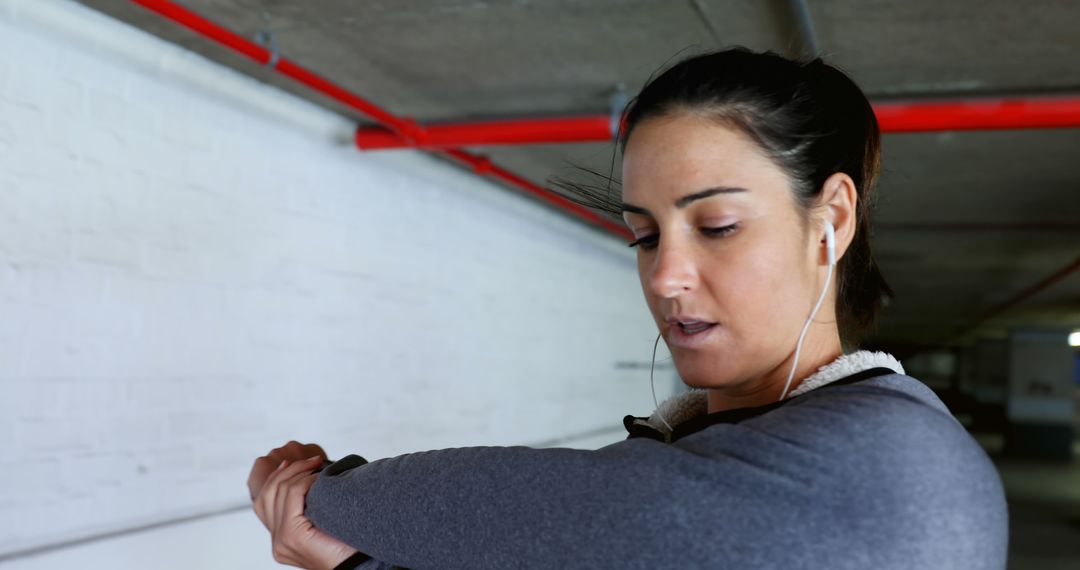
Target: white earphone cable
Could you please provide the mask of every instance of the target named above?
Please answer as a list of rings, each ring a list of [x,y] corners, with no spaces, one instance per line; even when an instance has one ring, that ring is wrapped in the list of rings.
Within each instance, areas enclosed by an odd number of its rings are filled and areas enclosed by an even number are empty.
[[[822,292],[805,323],[798,340],[794,356],[794,360],[782,393],[778,401],[782,401],[786,397],[796,369],[804,339],[813,318],[821,307],[827,293],[833,272],[834,264],[829,263],[827,275]]]
[[[655,366],[655,359],[657,347],[662,334],[663,333],[658,334],[658,335],[654,345],[650,370],[650,382],[656,413],[659,418],[668,429],[669,431],[673,431],[673,429],[663,416],[663,415],[660,411],[655,390],[655,385],[653,377],[653,373]]]

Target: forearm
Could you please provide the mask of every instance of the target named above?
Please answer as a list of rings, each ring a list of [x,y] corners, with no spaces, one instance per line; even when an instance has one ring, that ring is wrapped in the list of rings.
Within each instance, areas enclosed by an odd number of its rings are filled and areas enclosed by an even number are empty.
[[[346,458],[322,474],[309,493],[307,516],[321,529],[373,557],[410,567],[496,567],[515,560],[547,561],[557,565],[573,553],[580,565],[583,551],[601,556],[605,545],[657,540],[659,535],[650,534],[649,518],[641,513],[655,497],[656,488],[632,476],[636,468],[634,453],[515,447],[473,447],[423,452],[385,459],[361,466],[362,460]],[[664,446],[657,442],[639,442],[633,446]],[[609,556],[620,555],[613,546]]]

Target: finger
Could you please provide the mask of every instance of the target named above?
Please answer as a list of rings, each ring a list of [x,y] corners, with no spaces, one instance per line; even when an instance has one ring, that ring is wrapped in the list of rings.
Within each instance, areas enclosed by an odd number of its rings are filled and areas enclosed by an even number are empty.
[[[302,472],[300,473],[294,473],[292,477],[286,478],[281,478],[277,484],[277,492],[275,493],[274,510],[274,522],[280,526],[280,522],[286,518],[285,508],[286,498],[289,494],[292,482],[295,477],[302,476],[306,473]]]
[[[321,463],[322,457],[317,455],[297,460],[293,460],[289,461],[288,465],[272,475],[272,477],[280,481],[290,479],[303,472],[315,469]]]
[[[305,496],[318,475],[317,473],[301,473],[296,476],[281,483],[281,488],[277,496],[279,503],[279,512],[276,516],[273,537],[274,544],[282,559],[294,559],[310,539],[309,531],[314,528],[304,514]]]
[[[281,462],[281,459],[275,460],[267,456],[261,456],[255,460],[251,469],[247,483],[250,497],[254,500],[258,495],[267,478]]]
[[[281,446],[274,448],[267,453],[267,456],[279,461],[282,459],[292,459],[294,456],[294,452],[302,447],[300,443],[294,440],[291,440]]]
[[[275,494],[275,510],[274,519],[277,521],[285,520],[291,513],[287,511],[287,499],[297,481],[311,474],[310,471],[321,461],[320,457],[316,456],[307,461],[302,461],[291,465],[287,468],[282,470]]]
[[[313,470],[322,459],[316,456],[307,461],[300,461],[288,463],[270,476],[264,488],[263,494],[268,497],[263,506],[267,509],[268,517],[271,521],[277,521],[283,508],[282,498],[284,483],[300,474]]]
[[[279,560],[289,564],[298,559],[298,554],[307,539],[304,533],[306,529],[312,526],[303,513],[304,497],[311,483],[304,483],[309,479],[313,480],[319,474],[302,471],[289,478],[282,478],[276,483],[275,506],[272,518],[271,534],[274,548]]]
[[[319,473],[312,473],[303,475],[291,481],[288,490],[283,494],[284,498],[283,511],[287,518],[304,517],[304,511],[306,495],[318,477]]]
[[[327,457],[325,451],[318,444],[303,444],[295,441],[291,441],[275,451],[283,458],[293,461],[304,459],[316,455],[320,455],[325,458]]]
[[[305,457],[309,457],[317,455],[325,459],[329,457],[322,447],[317,444],[311,443],[304,446],[305,453]]]
[[[277,487],[276,483],[278,474],[289,465],[288,460],[283,460],[278,465],[274,472],[269,475],[263,485],[261,491],[256,499],[259,507],[256,512],[267,526],[272,529],[272,517],[273,513],[272,508],[275,503],[274,497],[277,492]]]
[[[251,475],[249,478],[249,487],[250,493],[253,498],[257,498],[269,477],[278,467],[285,458],[280,456],[277,452],[271,451],[265,456],[258,458],[256,462],[259,468],[257,473],[254,467]]]
[[[310,490],[320,475],[317,473],[312,473],[297,481],[292,487],[287,497],[286,509],[297,517],[302,518],[306,526],[313,526],[309,519],[305,516],[306,497]]]
[[[295,440],[291,440],[281,447],[281,451],[284,457],[294,461],[308,456],[303,454],[304,452],[304,445]]]
[[[292,452],[293,446],[289,444],[294,442],[290,442],[284,445],[271,449],[266,456],[272,458],[276,463],[286,459],[293,460],[294,458]]]
[[[278,464],[278,467],[268,476],[263,484],[259,496],[266,495],[269,500],[263,506],[268,506],[274,504],[273,496],[276,492],[275,488],[276,482],[283,478],[290,477],[296,473],[305,470],[311,470],[321,465],[322,460],[319,456],[315,456],[306,461],[293,461],[287,459]]]
[[[305,494],[308,492],[320,475],[320,473],[309,473],[303,478],[297,481],[297,486],[302,487]]]

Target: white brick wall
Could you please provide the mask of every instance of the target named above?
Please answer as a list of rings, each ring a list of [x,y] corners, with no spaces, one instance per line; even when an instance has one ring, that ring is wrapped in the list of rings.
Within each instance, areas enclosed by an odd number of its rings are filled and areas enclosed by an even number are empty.
[[[620,425],[621,415],[651,410],[647,370],[616,370],[615,361],[648,361],[655,333],[642,299],[630,251],[613,239],[513,193],[419,153],[360,154],[341,142],[351,130],[347,121],[70,2],[58,0],[0,0],[0,383],[0,555],[244,503],[246,474],[254,457],[291,438],[322,443],[333,457],[355,451],[371,458],[447,446],[537,443]],[[174,535],[166,539],[177,568],[208,566],[175,556],[199,549]],[[671,393],[673,372],[668,366],[657,373],[660,396]],[[268,544],[234,557],[266,565]],[[614,432],[588,440],[587,446],[623,437]],[[101,567],[122,567],[112,554]]]

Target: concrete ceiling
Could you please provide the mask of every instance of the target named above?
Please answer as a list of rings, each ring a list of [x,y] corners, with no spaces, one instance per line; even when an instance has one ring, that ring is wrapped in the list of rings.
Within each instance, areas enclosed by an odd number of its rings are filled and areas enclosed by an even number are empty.
[[[262,28],[272,30],[282,54],[398,114],[426,121],[607,113],[615,86],[621,83],[633,94],[658,67],[685,54],[735,44],[790,53],[796,46],[786,2],[719,0],[306,0],[186,0],[185,6],[249,38]],[[886,135],[874,243],[884,274],[898,294],[869,344],[899,351],[1001,333],[1014,325],[1080,328],[1080,269],[987,321],[978,318],[1080,258],[1080,171],[1072,163],[1080,158],[1080,129],[1037,130]],[[851,74],[872,99],[1010,95],[1080,92],[1080,2],[873,0],[810,0],[809,6],[822,56]],[[81,0],[85,4],[361,122],[366,119],[124,0]],[[501,164],[541,184],[551,176],[582,177],[575,165],[607,172],[614,158],[609,143],[478,148]]]

